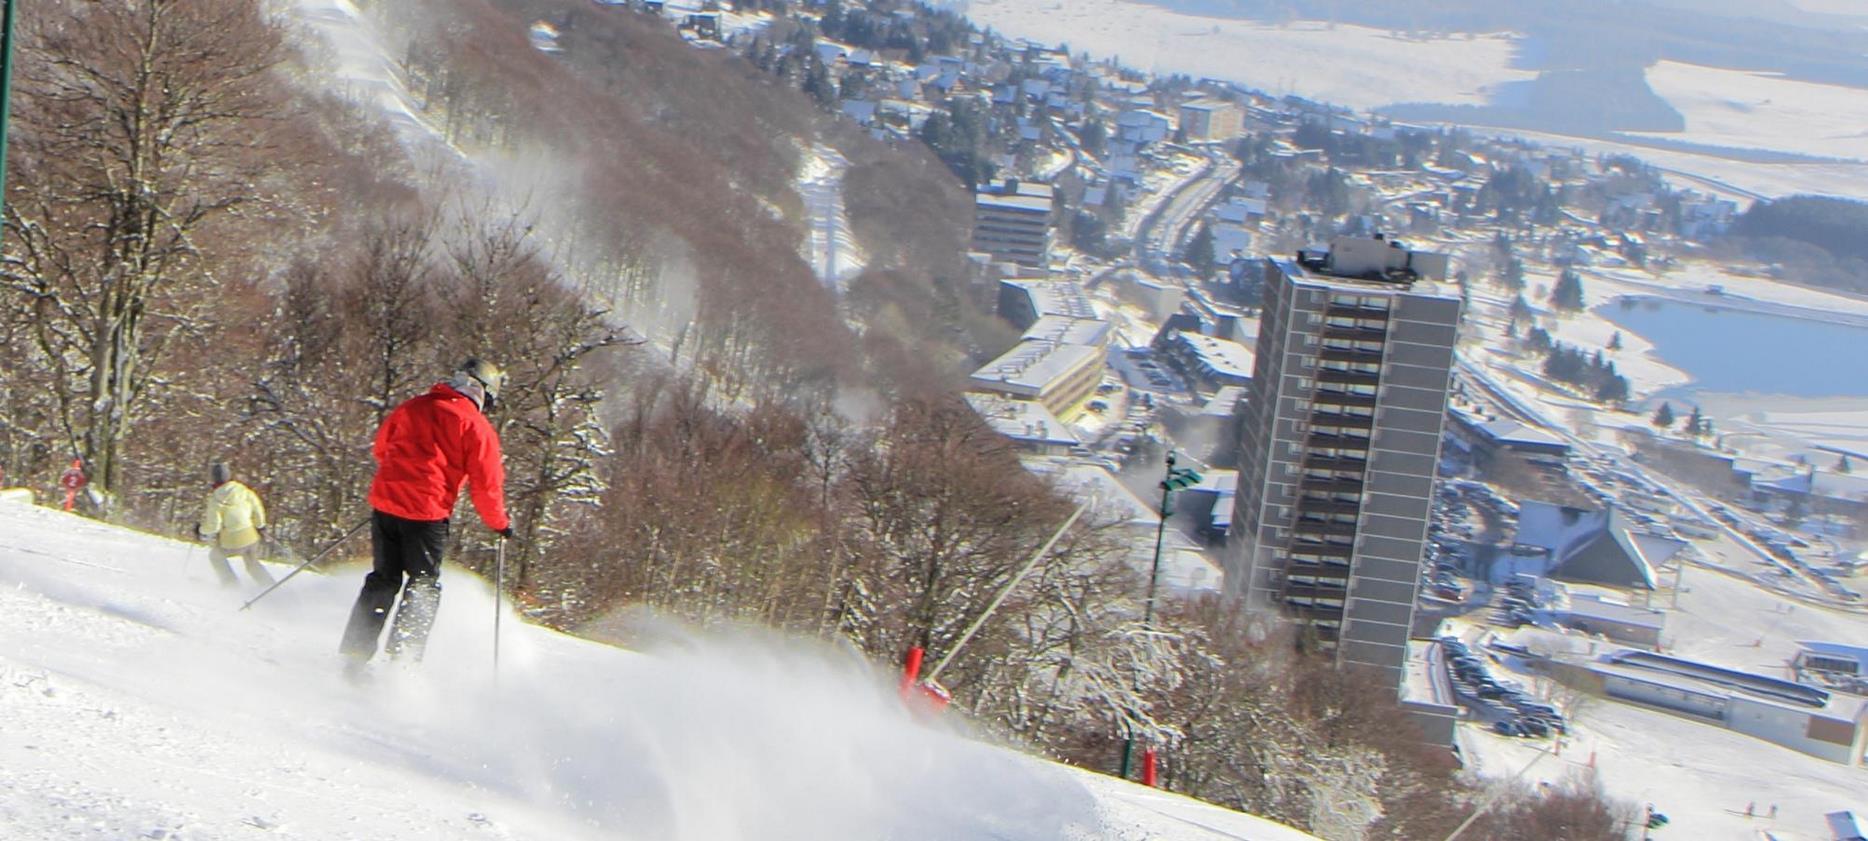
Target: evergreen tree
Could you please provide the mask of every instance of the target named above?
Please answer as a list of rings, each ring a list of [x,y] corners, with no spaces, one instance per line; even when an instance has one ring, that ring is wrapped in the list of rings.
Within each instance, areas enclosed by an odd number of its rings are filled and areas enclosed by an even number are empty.
[[[1211,277],[1215,269],[1216,261],[1214,239],[1211,229],[1210,223],[1203,223],[1183,252],[1182,259],[1193,267],[1198,277],[1203,280]]]
[[[1500,270],[1499,279],[1501,284],[1508,292],[1521,292],[1525,287],[1525,270],[1523,261],[1513,255],[1505,261]]]
[[[1549,295],[1549,301],[1555,309],[1570,312],[1578,311],[1584,309],[1584,298],[1580,275],[1572,269],[1564,269]]]
[[[1706,434],[1706,422],[1699,408],[1695,406],[1686,422],[1685,431],[1696,438]]]
[[[1524,295],[1520,294],[1515,297],[1510,306],[1509,314],[1512,321],[1529,321],[1534,314]]]
[[[1607,346],[1607,350],[1617,351],[1623,348],[1622,334],[1616,330],[1613,334]]]
[[[1852,472],[1852,466],[1848,455],[1845,453],[1839,455],[1838,461],[1836,467],[1836,472],[1845,474]]]
[[[1663,402],[1662,406],[1657,410],[1652,419],[1651,423],[1655,426],[1664,430],[1672,427],[1676,420],[1674,413],[1669,403]]]

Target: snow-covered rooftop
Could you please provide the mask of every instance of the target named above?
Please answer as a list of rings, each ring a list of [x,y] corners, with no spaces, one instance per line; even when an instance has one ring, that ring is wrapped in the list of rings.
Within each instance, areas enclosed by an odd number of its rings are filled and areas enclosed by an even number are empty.
[[[1025,340],[1039,340],[1053,343],[1095,346],[1106,346],[1112,329],[1108,322],[1100,319],[1075,318],[1066,316],[1046,314],[1041,316],[1021,337]]]
[[[1217,375],[1247,379],[1251,377],[1254,365],[1254,354],[1251,349],[1240,343],[1183,330],[1179,335],[1201,364]]]
[[[1081,443],[1071,429],[1041,404],[1035,401],[1014,399],[1000,395],[971,392],[964,397],[969,404],[995,431],[1015,441],[1044,446],[1075,446]]]
[[[1040,341],[1024,341],[974,372],[970,380],[976,385],[999,386],[1025,396],[1035,397],[1068,374],[1103,358],[1099,348],[1081,345],[1063,345]]]

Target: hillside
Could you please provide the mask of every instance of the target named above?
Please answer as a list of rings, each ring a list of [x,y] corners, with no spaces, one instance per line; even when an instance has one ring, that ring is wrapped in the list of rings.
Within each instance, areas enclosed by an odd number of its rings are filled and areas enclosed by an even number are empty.
[[[493,604],[482,582],[455,568],[427,660],[417,669],[380,671],[371,686],[352,686],[339,677],[335,641],[361,570],[300,576],[246,613],[237,608],[252,590],[216,588],[200,548],[18,503],[0,501],[0,821],[11,838],[212,839],[268,837],[315,839],[766,839],[770,838],[1298,840],[1309,836],[1261,820],[1039,761],[968,739],[957,718],[929,723],[907,713],[883,678],[835,651],[759,633],[694,637],[669,629],[669,643],[649,652],[622,651],[504,619],[498,672],[491,665]]]

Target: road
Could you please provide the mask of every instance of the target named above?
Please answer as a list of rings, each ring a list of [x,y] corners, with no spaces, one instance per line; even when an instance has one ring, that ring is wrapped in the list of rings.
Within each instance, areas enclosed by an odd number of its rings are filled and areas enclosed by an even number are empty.
[[[1137,226],[1134,238],[1134,253],[1138,264],[1147,267],[1155,264],[1151,256],[1170,262],[1178,258],[1179,246],[1192,224],[1214,202],[1225,185],[1238,174],[1238,163],[1222,152],[1209,152],[1206,160],[1195,174],[1175,185],[1169,192]]]

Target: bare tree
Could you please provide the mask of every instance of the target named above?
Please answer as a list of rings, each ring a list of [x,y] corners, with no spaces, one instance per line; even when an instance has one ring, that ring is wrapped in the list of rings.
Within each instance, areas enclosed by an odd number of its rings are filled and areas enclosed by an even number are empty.
[[[280,55],[280,35],[257,4],[227,0],[128,0],[124,2],[74,4],[30,18],[22,39],[16,166],[27,189],[17,191],[7,204],[7,289],[30,300],[37,327],[32,338],[38,364],[59,396],[58,423],[63,437],[86,461],[94,484],[108,493],[118,491],[123,474],[119,456],[174,336],[187,325],[188,299],[214,280],[215,264],[202,247],[237,210],[267,200],[257,187],[277,95],[270,72]]]

